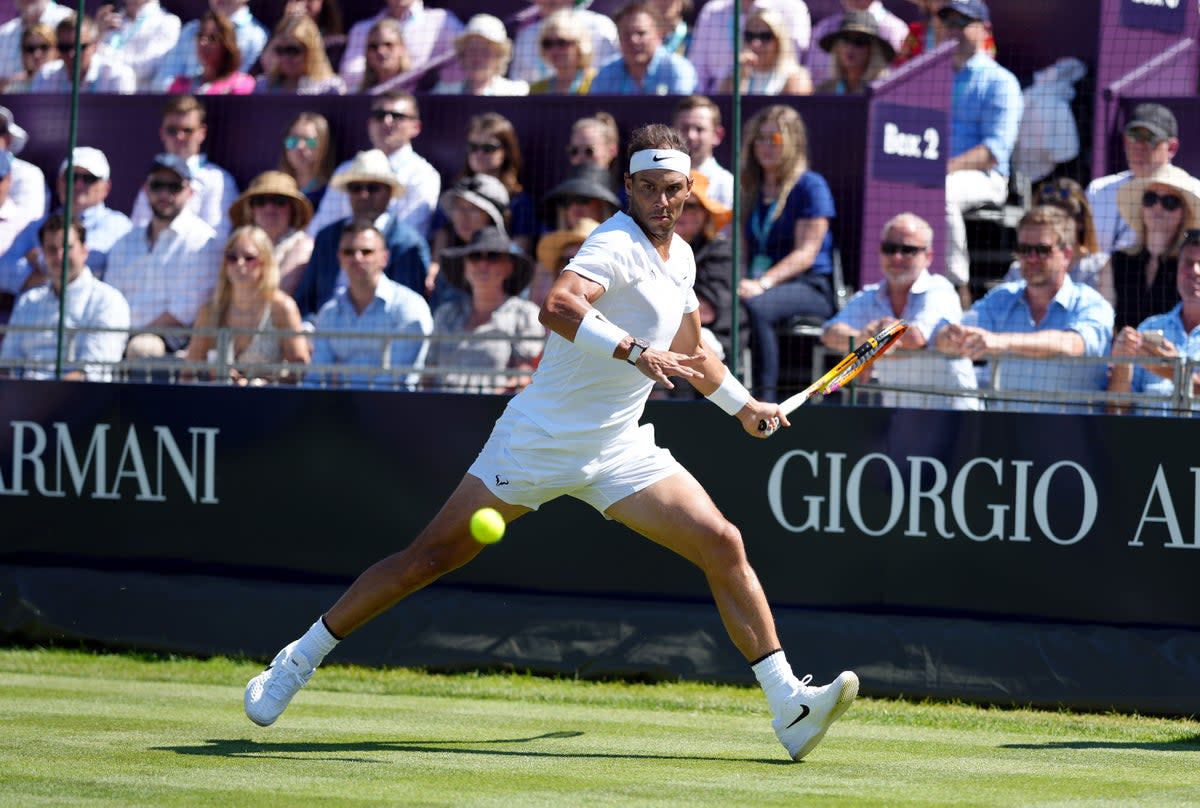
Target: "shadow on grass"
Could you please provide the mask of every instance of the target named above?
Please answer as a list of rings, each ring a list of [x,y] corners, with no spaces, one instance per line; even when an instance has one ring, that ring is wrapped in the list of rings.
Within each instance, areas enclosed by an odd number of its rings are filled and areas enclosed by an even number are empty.
[[[1000,748],[1015,749],[1073,749],[1077,750],[1100,749],[1137,749],[1149,751],[1180,752],[1200,752],[1200,734],[1181,738],[1172,741],[1150,742],[1129,741],[1125,742],[1113,741],[1050,741],[1043,743],[1024,743],[1002,744]]]
[[[347,762],[385,762],[368,758],[344,757],[348,753],[386,752],[483,755],[502,755],[539,758],[635,760],[664,760],[757,763],[772,765],[795,765],[789,760],[752,758],[700,757],[692,755],[653,755],[550,751],[480,748],[486,745],[526,744],[538,741],[575,738],[585,734],[578,731],[555,731],[532,737],[471,740],[374,741],[328,742],[299,741],[291,742],[263,742],[246,739],[208,739],[201,745],[163,746],[151,747],[151,751],[167,751],[185,755],[254,758],[311,759],[314,754],[328,756],[323,759]]]

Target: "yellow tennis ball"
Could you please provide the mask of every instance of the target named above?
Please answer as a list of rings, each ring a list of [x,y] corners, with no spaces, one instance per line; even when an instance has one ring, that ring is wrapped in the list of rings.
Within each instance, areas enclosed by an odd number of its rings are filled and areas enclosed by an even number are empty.
[[[470,520],[470,532],[477,541],[483,544],[490,544],[498,542],[504,536],[506,525],[503,517],[496,509],[486,507],[475,511]]]

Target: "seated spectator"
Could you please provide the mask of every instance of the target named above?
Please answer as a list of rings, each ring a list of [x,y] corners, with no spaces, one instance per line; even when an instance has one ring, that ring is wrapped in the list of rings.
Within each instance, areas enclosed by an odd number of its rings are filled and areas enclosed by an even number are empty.
[[[324,116],[314,112],[302,112],[289,124],[283,139],[279,170],[291,176],[315,210],[321,202],[333,171],[335,150],[328,122]]]
[[[689,95],[697,90],[697,77],[695,69],[686,58],[663,48],[663,33],[659,19],[653,10],[642,0],[634,0],[620,9],[614,16],[618,31],[621,53],[600,66],[589,91],[591,95],[611,94],[616,95]]]
[[[86,15],[82,22],[80,38],[80,93],[133,94],[137,89],[136,78],[131,68],[124,64],[98,52],[98,29],[94,20]],[[71,93],[75,66],[75,17],[71,15],[60,22],[56,28],[57,47],[60,57],[60,62],[48,62],[38,69],[31,82],[30,93]]]
[[[1200,227],[1200,181],[1169,163],[1145,178],[1136,178],[1122,184],[1118,194],[1118,205],[1122,216],[1135,236],[1131,246],[1114,252],[1100,274],[1100,291],[1116,310],[1115,327],[1135,326],[1151,315],[1168,310],[1176,300],[1176,275],[1179,249],[1188,230]]]
[[[432,260],[426,277],[425,290],[435,309],[448,296],[454,297],[453,291],[439,275],[444,253],[448,250],[469,244],[478,232],[488,227],[495,227],[506,234],[511,220],[508,194],[499,178],[486,174],[475,174],[459,178],[451,188],[443,193],[440,202],[440,210],[444,218],[444,224],[434,232],[432,243]]]
[[[959,323],[962,317],[961,301],[954,287],[944,276],[931,274],[929,270],[933,260],[933,231],[929,223],[914,214],[905,212],[894,217],[886,223],[882,231],[879,257],[883,281],[863,287],[823,328],[822,343],[837,353],[848,352],[896,321],[903,320],[910,326],[896,347],[907,350],[886,355],[866,372],[886,385],[973,390],[977,385],[972,361],[966,358],[948,359],[926,350],[939,323]],[[895,407],[977,410],[981,408],[978,398],[885,390],[882,394],[882,406]]]
[[[779,371],[779,346],[775,330],[778,324],[800,314],[826,319],[834,313],[833,268],[833,240],[829,221],[836,215],[833,197],[825,178],[808,168],[807,129],[799,113],[789,106],[771,105],[749,120],[742,149],[742,232],[749,260],[746,274],[739,283],[738,294],[747,311],[752,335],[752,365],[756,395],[765,400],[776,400]]]
[[[0,77],[0,92],[11,94],[30,92],[34,77],[43,66],[60,60],[56,46],[57,38],[53,28],[39,23],[25,28],[21,36],[20,47],[21,70],[8,76]]]
[[[385,274],[388,252],[384,235],[366,220],[337,225],[342,230],[336,250],[347,284],[322,306],[315,320],[313,360],[314,370],[305,376],[305,386],[335,386],[355,388],[389,387],[401,382],[407,390],[416,390],[428,350],[427,338],[432,331],[432,318],[428,305],[420,294],[390,280]],[[413,368],[401,380],[385,372],[371,372],[366,368],[384,368]],[[329,373],[324,367],[330,365],[346,365],[354,368],[341,373]],[[378,336],[365,338],[328,332],[369,332]]]
[[[267,29],[250,13],[248,6],[249,0],[209,0],[209,10],[228,19],[235,31],[236,49],[240,59],[231,72],[249,73],[261,55],[269,36]],[[204,71],[199,54],[199,34],[207,16],[202,16],[183,24],[175,45],[160,63],[153,81],[153,88],[158,91],[166,91],[178,77],[196,77]]]
[[[127,65],[134,72],[138,92],[154,92],[153,81],[159,66],[169,52],[177,43],[181,29],[180,17],[163,9],[158,0],[124,0],[121,8],[107,2],[97,9],[95,18],[101,35],[100,53],[110,60]]]
[[[688,56],[698,75],[698,93],[718,93],[720,82],[729,74],[733,60],[733,48],[730,33],[734,26],[734,14],[738,14],[740,28],[752,12],[757,8],[771,9],[782,15],[797,59],[810,50],[811,21],[807,5],[801,0],[707,0],[702,6],[695,24]]]
[[[588,93],[596,71],[593,65],[592,38],[577,11],[563,9],[553,13],[542,22],[538,43],[542,62],[550,67],[552,72],[530,84],[530,94],[551,94],[584,95]]]
[[[271,67],[257,79],[255,93],[284,93],[304,95],[344,94],[345,86],[330,66],[316,22],[306,16],[285,16],[276,27],[275,32],[264,53],[264,64],[270,56]]]
[[[430,257],[428,242],[401,218],[389,211],[389,200],[406,193],[406,188],[396,179],[385,155],[376,149],[359,153],[347,168],[335,175],[331,187],[348,196],[350,207],[350,215],[321,229],[315,237],[312,255],[294,295],[304,317],[309,318],[346,283],[337,252],[343,229],[353,220],[364,220],[371,223],[381,233],[388,252],[383,258],[384,272],[389,279],[423,295]]]
[[[616,159],[619,153],[619,131],[615,119],[607,112],[599,111],[593,115],[578,119],[572,125],[566,152],[569,164],[573,167],[586,163],[595,164],[605,169],[609,176],[608,182],[619,186],[623,180],[618,174],[621,170],[620,162]]]
[[[593,219],[581,218],[570,228],[545,233],[537,242],[537,261],[533,279],[530,285],[529,299],[539,306],[543,303],[554,281],[599,223]]]
[[[709,340],[725,359],[734,355],[732,340],[732,316],[734,301],[732,289],[733,259],[731,241],[720,235],[732,221],[732,210],[711,197],[707,177],[694,167],[691,172],[693,182],[691,196],[687,199],[675,229],[676,234],[690,245],[694,254],[696,266],[694,289],[699,301],[700,322]],[[748,329],[740,329],[740,349],[749,345]],[[675,390],[683,392],[695,390],[689,385],[677,385]]]
[[[228,212],[233,228],[242,228],[253,225],[265,232],[271,243],[276,286],[289,295],[293,294],[298,286],[313,249],[313,240],[304,229],[313,216],[313,208],[307,198],[300,192],[291,176],[279,171],[268,171],[257,176],[245,192],[234,203]]]
[[[14,159],[9,151],[0,150],[0,255],[4,255],[14,261],[24,255],[13,250],[13,246],[30,221],[26,212],[20,209],[11,196],[11,190],[14,180]],[[25,279],[28,273],[21,274],[7,268],[7,259],[0,273],[0,295],[5,296],[0,303],[0,315],[7,313],[14,299],[25,287]]]
[[[105,280],[124,295],[130,306],[132,327],[136,329],[178,328],[191,326],[201,304],[211,295],[220,269],[219,242],[212,227],[190,210],[192,174],[186,160],[174,154],[156,155],[147,175],[144,187],[151,211],[151,219],[145,227],[137,226],[117,240],[109,254]],[[130,340],[126,353],[131,358],[160,357],[179,349],[186,341],[185,337],[141,332]]]
[[[477,232],[469,245],[445,251],[444,275],[450,284],[467,293],[437,307],[433,315],[433,336],[460,335],[458,340],[432,339],[424,368],[455,368],[456,372],[427,375],[425,386],[433,390],[468,393],[514,393],[526,386],[542,349],[546,331],[539,321],[539,306],[519,296],[530,282],[533,272],[533,262],[499,228],[488,227]],[[527,371],[525,375],[511,376],[499,372],[506,370]],[[502,335],[512,339],[496,339]]]
[[[822,18],[814,27],[812,33],[812,42],[819,43],[842,26],[845,15],[853,13],[868,15],[875,24],[876,34],[889,44],[893,56],[901,47],[908,34],[908,25],[900,18],[886,9],[882,0],[840,0],[841,9]],[[805,63],[808,68],[813,82],[817,87],[830,78],[833,70],[834,56],[823,46],[808,49]]]
[[[1101,269],[1109,262],[1109,254],[1099,250],[1096,232],[1090,204],[1082,187],[1074,180],[1063,177],[1048,180],[1039,185],[1034,195],[1034,205],[1049,205],[1063,209],[1076,224],[1077,234],[1076,244],[1077,248],[1068,273],[1073,282],[1090,286],[1099,290]],[[1020,261],[1014,260],[1003,281],[1008,282],[1020,280]]]
[[[816,92],[841,95],[858,94],[864,93],[872,82],[887,74],[889,64],[895,56],[894,47],[879,34],[879,29],[870,13],[853,11],[843,15],[841,25],[835,30],[823,36],[819,41],[821,49],[830,53],[830,76],[816,87]]]
[[[1038,205],[1023,216],[1017,227],[1017,251],[1022,267],[1022,281],[996,286],[965,313],[960,324],[944,321],[935,331],[934,344],[940,352],[976,360],[1005,357],[1000,370],[1001,388],[1009,399],[989,401],[988,409],[1031,412],[1086,412],[1088,406],[1036,402],[1038,392],[1086,394],[1105,389],[1107,370],[1103,364],[1056,362],[1055,357],[1106,356],[1112,336],[1113,308],[1092,288],[1074,284],[1067,275],[1074,249],[1075,225],[1059,208]]]
[[[1122,327],[1113,341],[1112,352],[1113,357],[1142,357],[1173,360],[1183,355],[1191,360],[1200,359],[1200,230],[1190,230],[1181,246],[1176,285],[1179,301],[1168,311],[1153,315],[1142,321],[1135,330],[1132,326]],[[1167,397],[1173,394],[1175,369],[1172,365],[1146,362],[1136,364],[1114,363],[1110,371],[1108,390],[1112,392],[1129,392]],[[1155,407],[1143,406],[1137,408],[1143,413],[1151,409],[1169,410],[1171,401],[1163,401]],[[1200,392],[1200,375],[1193,373],[1191,383],[1193,397]],[[1119,411],[1126,409],[1120,406],[1112,409]]]
[[[647,4],[658,16],[662,22],[660,27],[663,32],[663,47],[669,52],[686,57],[691,41],[691,33],[687,21],[692,11],[692,0],[647,0]]]
[[[591,219],[602,223],[622,208],[621,202],[609,183],[609,172],[594,164],[584,163],[572,168],[568,178],[548,192],[542,200],[546,211],[545,222],[554,229],[571,229],[582,219]]]
[[[581,27],[587,39],[586,47],[591,55],[591,65],[597,66],[618,55],[618,38],[616,26],[611,18],[605,14],[589,10],[590,0],[532,0],[532,5],[537,8],[538,14],[523,25],[514,38],[514,51],[509,73],[511,78],[525,81],[531,85],[548,78],[555,72],[545,53],[541,43],[545,36],[542,26],[552,16],[560,12],[569,12],[573,19],[573,27]]]
[[[43,173],[37,166],[18,157],[28,142],[28,133],[16,123],[12,111],[0,105],[0,151],[8,151],[12,157],[11,166],[12,182],[8,195],[21,214],[31,221],[40,219],[46,215],[49,198],[49,193]]]
[[[734,181],[732,173],[718,163],[713,151],[723,140],[726,132],[723,128],[720,107],[706,96],[694,95],[680,100],[676,106],[673,122],[674,128],[683,135],[688,145],[693,167],[707,178],[707,196],[728,208],[732,208]]]
[[[66,314],[61,321],[66,329],[125,329],[117,332],[91,331],[66,334],[62,380],[111,381],[112,366],[122,359],[130,323],[130,307],[120,292],[96,278],[86,266],[88,252],[85,229],[77,222],[72,222],[67,252],[63,250],[63,233],[67,225],[60,213],[51,215],[39,231],[40,247],[47,263],[49,282],[26,291],[16,303],[9,325],[15,327],[44,327],[45,331],[12,331],[0,344],[0,376],[11,361],[24,362],[11,374],[27,379],[54,379],[58,355],[58,329],[61,310]],[[64,268],[67,275],[67,293],[64,301],[62,287]]]
[[[455,39],[463,30],[463,24],[453,13],[444,9],[428,7],[420,0],[386,0],[381,11],[377,14],[353,25],[348,33],[346,45],[339,68],[339,73],[347,87],[361,87],[365,63],[366,41],[371,27],[383,17],[390,17],[401,23],[404,33],[404,43],[412,69],[424,68],[435,60],[452,52]]]
[[[51,0],[21,0],[16,6],[17,16],[0,24],[0,76],[7,77],[18,73],[22,68],[21,60],[22,52],[20,48],[24,33],[28,29],[38,25],[48,26],[52,32],[60,21],[74,13],[72,6],[59,4]]]
[[[367,34],[365,64],[359,92],[366,93],[378,86],[385,84],[408,71],[411,65],[403,38],[403,26],[392,17],[383,17],[372,26]]]
[[[186,358],[191,363],[217,363],[219,349],[225,352],[220,360],[227,368],[228,378],[240,386],[259,386],[274,382],[297,382],[299,377],[289,372],[261,366],[285,363],[307,364],[310,360],[308,340],[300,330],[302,325],[299,311],[293,299],[279,288],[279,269],[274,258],[274,245],[271,238],[261,227],[240,224],[231,234],[224,247],[223,264],[211,299],[202,304],[196,316],[195,333],[188,346]],[[205,329],[232,329],[227,340],[218,340],[216,333],[205,333]]]
[[[508,79],[505,75],[512,54],[512,45],[502,21],[490,14],[476,14],[469,21],[464,31],[455,38],[454,50],[459,70],[464,77],[460,80],[440,80],[431,91],[435,94],[459,94],[497,96],[520,96],[529,94],[529,86],[525,81]]]
[[[167,99],[163,107],[163,115],[159,133],[164,153],[175,155],[185,160],[191,173],[188,198],[189,209],[213,228],[222,240],[229,231],[228,210],[238,196],[238,188],[234,179],[228,171],[212,162],[201,149],[207,137],[206,109],[203,103],[193,96],[183,95]],[[138,192],[130,217],[135,227],[144,227],[152,219],[148,197],[143,189]]]
[[[195,39],[198,67],[194,74],[178,75],[168,87],[167,92],[173,94],[221,95],[225,94],[244,95],[252,93],[255,88],[255,79],[239,69],[241,58],[233,26],[227,17],[209,10],[201,17],[201,24]]]
[[[813,90],[808,71],[797,62],[783,16],[776,11],[760,8],[753,11],[746,20],[743,32],[743,48],[741,52],[741,74],[740,87],[743,94],[769,95],[792,94],[810,94]],[[720,93],[731,93],[733,85],[732,71],[721,80],[719,87]]]

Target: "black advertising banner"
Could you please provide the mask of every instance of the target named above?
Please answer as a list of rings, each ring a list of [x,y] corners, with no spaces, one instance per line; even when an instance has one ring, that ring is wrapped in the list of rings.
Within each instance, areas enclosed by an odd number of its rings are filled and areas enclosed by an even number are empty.
[[[662,443],[692,471],[741,530],[772,603],[782,606],[1028,618],[1144,626],[1200,625],[1200,601],[1193,594],[1200,563],[1200,463],[1194,459],[1195,423],[1186,419],[939,412],[815,406],[797,412],[792,427],[769,441],[754,441],[708,402],[651,402],[647,413]],[[0,381],[0,564],[218,574],[243,579],[346,581],[380,556],[404,546],[435,512],[475,456],[506,401],[500,397]],[[704,578],[678,558],[574,501],[562,500],[514,523],[505,539],[451,577],[457,583],[496,590],[707,601]]]

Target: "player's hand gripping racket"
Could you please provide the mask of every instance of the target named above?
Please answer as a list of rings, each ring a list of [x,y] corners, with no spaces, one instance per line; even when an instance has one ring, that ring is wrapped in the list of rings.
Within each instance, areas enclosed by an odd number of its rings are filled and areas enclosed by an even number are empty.
[[[851,381],[881,356],[897,344],[908,328],[907,322],[897,321],[866,340],[840,361],[828,372],[804,390],[786,399],[779,405],[784,415],[788,415],[816,395],[827,395],[832,394]],[[772,434],[778,427],[778,423],[770,424],[764,419],[759,422],[758,428],[761,433]]]

